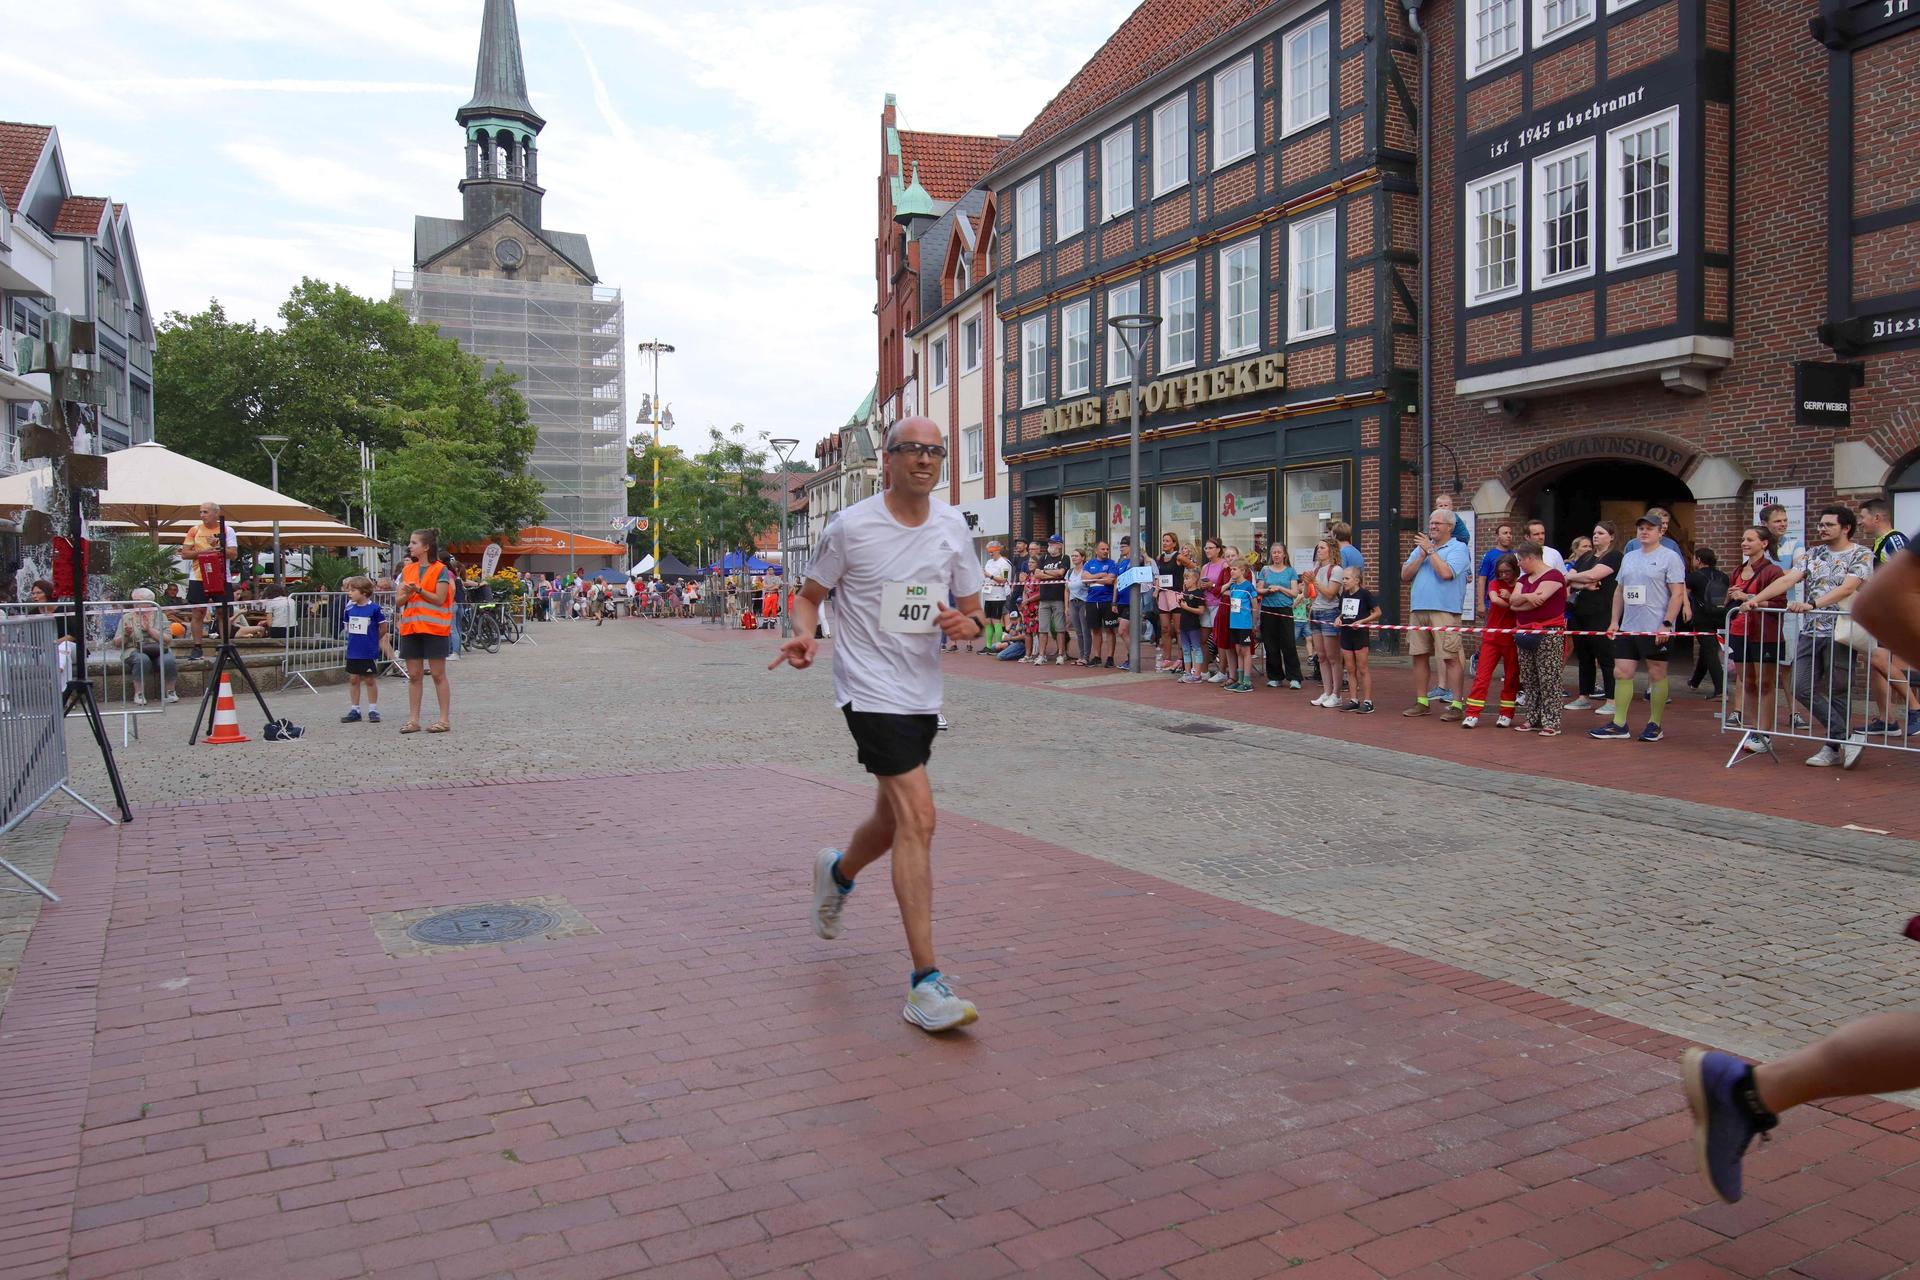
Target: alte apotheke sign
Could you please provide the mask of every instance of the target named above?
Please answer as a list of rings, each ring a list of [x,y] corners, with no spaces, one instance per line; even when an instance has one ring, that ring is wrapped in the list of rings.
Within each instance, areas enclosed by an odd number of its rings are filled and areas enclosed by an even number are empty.
[[[1254,357],[1234,364],[1160,378],[1141,388],[1142,417],[1178,409],[1194,409],[1210,403],[1286,387],[1284,353]],[[1124,423],[1132,416],[1131,387],[1120,388],[1104,398],[1096,396],[1046,409],[1042,414],[1041,434],[1076,431],[1108,423]]]

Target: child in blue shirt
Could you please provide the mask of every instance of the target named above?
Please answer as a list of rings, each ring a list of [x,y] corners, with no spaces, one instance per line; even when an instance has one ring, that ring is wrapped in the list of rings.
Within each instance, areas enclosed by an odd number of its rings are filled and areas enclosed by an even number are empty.
[[[1230,681],[1226,691],[1252,692],[1252,637],[1255,623],[1257,595],[1248,569],[1244,563],[1236,562],[1232,568],[1227,594],[1229,611],[1228,626],[1230,641]]]
[[[377,703],[377,666],[381,651],[381,637],[385,622],[384,611],[371,598],[374,584],[363,575],[347,578],[343,585],[350,602],[344,612],[343,626],[346,638],[346,669],[349,674],[351,704],[348,713],[341,718],[343,723],[355,723],[362,719],[360,705],[363,683],[368,702],[367,722],[379,723],[381,719]]]

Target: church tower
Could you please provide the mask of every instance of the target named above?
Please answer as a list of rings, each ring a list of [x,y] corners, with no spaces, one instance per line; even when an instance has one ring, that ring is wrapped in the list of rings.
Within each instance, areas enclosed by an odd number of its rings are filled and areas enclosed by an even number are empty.
[[[416,320],[432,323],[472,354],[515,375],[537,433],[529,471],[543,485],[547,528],[604,539],[625,510],[624,304],[619,290],[600,284],[586,236],[545,227],[537,139],[546,122],[530,102],[514,0],[484,0],[473,96],[454,113],[465,139],[461,218],[416,216],[413,270],[395,272],[395,296]]]

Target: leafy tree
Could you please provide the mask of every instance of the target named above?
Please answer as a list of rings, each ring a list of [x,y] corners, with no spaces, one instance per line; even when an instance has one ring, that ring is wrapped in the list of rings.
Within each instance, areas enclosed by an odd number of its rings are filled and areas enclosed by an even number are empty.
[[[710,427],[710,447],[692,459],[696,472],[694,524],[705,534],[705,544],[750,554],[757,536],[781,524],[780,504],[768,495],[780,493],[779,484],[767,485],[768,453],[749,444],[744,425],[736,423],[727,433]],[[756,440],[765,442],[764,432]]]
[[[110,568],[106,576],[112,599],[129,599],[133,590],[145,586],[160,592],[168,583],[177,581],[180,576],[174,566],[178,548],[163,546],[145,537],[123,537],[112,540],[110,552]]]
[[[514,531],[542,515],[539,485],[525,472],[536,434],[511,374],[485,366],[432,326],[413,323],[398,303],[366,299],[344,288],[305,278],[280,309],[281,329],[233,324],[216,301],[198,315],[171,314],[161,328],[156,347],[156,438],[183,453],[265,484],[270,464],[254,437],[268,431],[291,437],[281,465],[281,491],[322,509],[337,509],[343,496],[359,491],[359,445],[375,449],[380,470],[398,467],[403,476],[376,492],[411,494],[426,479],[421,470],[437,461],[455,466],[438,483],[463,490],[454,504],[462,517],[477,509],[484,526],[471,536]],[[389,511],[375,496],[381,515],[405,525],[420,505]]]
[[[394,534],[425,526],[439,529],[441,545],[486,539],[497,528],[486,498],[490,472],[480,447],[448,438],[415,433],[409,436],[406,444],[383,459],[374,477],[375,508],[395,523]]]

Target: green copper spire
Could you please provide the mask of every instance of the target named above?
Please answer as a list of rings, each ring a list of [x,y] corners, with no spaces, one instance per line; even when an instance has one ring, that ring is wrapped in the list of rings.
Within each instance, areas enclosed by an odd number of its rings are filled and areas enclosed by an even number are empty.
[[[485,5],[473,97],[456,115],[462,125],[479,116],[505,117],[524,120],[537,132],[545,123],[532,106],[528,94],[513,0],[485,0]]]
[[[931,197],[918,178],[917,160],[913,165],[910,183],[903,188],[899,187],[897,179],[894,180],[894,215],[896,222],[911,217],[936,217],[937,213]]]

